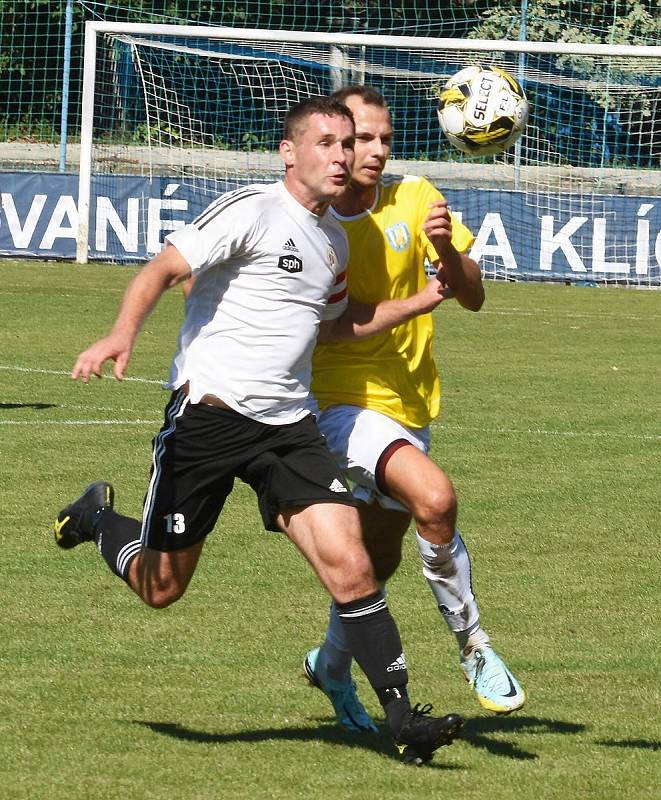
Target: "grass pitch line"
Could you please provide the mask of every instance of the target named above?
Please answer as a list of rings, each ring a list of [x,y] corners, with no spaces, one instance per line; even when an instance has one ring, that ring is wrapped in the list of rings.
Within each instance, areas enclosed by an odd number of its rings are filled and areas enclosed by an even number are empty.
[[[26,373],[45,374],[70,377],[71,373],[70,371],[49,370],[45,369],[21,367],[16,365],[0,365],[0,370]],[[124,377],[123,382],[135,382],[163,386],[164,380],[156,380],[139,377],[130,377]],[[107,375],[105,377],[112,378],[115,376]]]
[[[464,432],[468,431],[482,434],[501,435],[534,435],[556,437],[579,438],[594,438],[617,439],[648,441],[661,441],[661,434],[636,434],[601,431],[592,432],[584,431],[565,431],[536,428],[519,429],[505,428],[494,428],[488,429],[466,426],[455,426],[432,422],[430,426],[451,432]]]
[[[568,320],[577,319],[589,319],[602,320],[607,319],[637,321],[645,321],[657,319],[661,319],[661,315],[655,314],[636,315],[634,314],[617,314],[578,312],[572,311],[565,311],[554,309],[541,309],[529,310],[514,308],[488,309],[480,309],[480,315],[487,315],[520,317],[534,317],[549,316],[558,319],[564,319]]]
[[[32,421],[24,420],[0,420],[0,425],[31,426],[100,426],[154,426],[162,424],[162,420],[154,420],[135,419],[131,420],[36,420]]]
[[[80,298],[80,293],[64,292],[53,292],[46,285],[41,287],[35,287],[30,290],[32,293],[40,291],[46,294],[47,292],[49,298],[54,296],[60,298]],[[13,283],[3,284],[3,294],[13,294],[24,297],[26,293],[26,289],[25,284]],[[104,286],[100,287],[94,287],[96,291],[103,291],[104,294],[112,294],[122,296],[125,290],[121,288],[116,288]]]
[[[95,411],[101,413],[108,412],[112,414],[121,413],[125,413],[138,414],[141,410],[128,407],[105,406],[97,407],[99,406],[70,404],[55,403],[48,406],[51,408],[55,408],[59,410],[70,410],[90,412]],[[17,411],[22,404],[22,400],[14,400],[5,398],[0,404],[0,408],[7,408],[8,406],[15,405]],[[25,406],[30,407],[29,403]]]
[[[125,407],[100,407],[89,405],[75,405],[57,403],[56,406],[59,409],[65,409],[79,411],[85,411],[89,412],[93,411],[100,412],[121,413],[130,413],[134,414],[139,412],[137,409]]]
[[[451,432],[464,432],[469,431],[489,435],[515,435],[524,436],[533,435],[555,437],[620,439],[642,441],[661,441],[661,434],[646,435],[606,432],[591,432],[563,431],[531,428],[525,429],[498,428],[488,429],[466,426],[449,426],[436,423],[432,423],[432,427]],[[65,420],[0,420],[0,425],[37,426],[99,426],[139,426],[143,425],[156,426],[162,424],[162,420],[135,419],[125,420],[77,420],[67,419]]]

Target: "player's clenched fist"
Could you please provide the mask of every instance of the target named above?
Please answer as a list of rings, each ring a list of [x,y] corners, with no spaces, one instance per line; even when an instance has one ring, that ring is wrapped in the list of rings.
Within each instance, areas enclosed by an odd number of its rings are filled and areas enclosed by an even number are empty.
[[[439,200],[432,203],[427,217],[423,225],[423,230],[433,244],[439,255],[450,245],[452,237],[452,223],[447,201],[443,200]]]

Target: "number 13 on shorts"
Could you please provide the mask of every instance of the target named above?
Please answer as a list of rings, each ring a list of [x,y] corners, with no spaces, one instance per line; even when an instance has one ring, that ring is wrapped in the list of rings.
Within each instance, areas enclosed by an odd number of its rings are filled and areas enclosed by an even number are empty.
[[[181,513],[166,514],[164,518],[167,533],[169,534],[173,533],[178,534],[184,533],[186,529],[185,522],[185,516]]]

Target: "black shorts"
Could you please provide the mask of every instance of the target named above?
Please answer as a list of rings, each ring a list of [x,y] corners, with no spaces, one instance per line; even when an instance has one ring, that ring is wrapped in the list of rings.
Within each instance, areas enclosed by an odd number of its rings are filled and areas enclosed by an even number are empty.
[[[282,509],[324,503],[356,504],[342,472],[329,452],[312,416],[287,425],[266,425],[233,411],[203,404],[191,404],[183,391],[175,391],[165,410],[165,423],[153,441],[153,457],[150,481],[144,504],[142,542],[147,547],[162,551],[172,551],[188,547],[202,540],[213,528],[237,477],[251,486],[256,493],[265,529],[277,531],[276,517]]]

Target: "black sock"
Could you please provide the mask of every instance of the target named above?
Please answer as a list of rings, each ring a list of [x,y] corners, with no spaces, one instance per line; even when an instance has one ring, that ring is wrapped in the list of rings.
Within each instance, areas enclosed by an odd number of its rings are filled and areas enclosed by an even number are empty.
[[[406,686],[402,686],[389,689],[384,689],[377,692],[381,704],[384,709],[389,726],[396,738],[401,729],[405,718],[411,709],[410,701],[408,697]]]
[[[94,530],[95,540],[98,551],[105,560],[113,573],[127,582],[128,571],[130,564],[141,548],[140,536],[141,532],[141,523],[135,519],[123,516],[108,507],[102,510],[95,523]]]
[[[365,674],[376,693],[386,713],[391,730],[397,733],[401,727],[401,721],[404,715],[410,708],[406,687],[408,676],[400,638],[395,622],[390,613],[382,592],[379,590],[370,596],[344,604],[336,603],[338,615],[344,626],[347,642],[353,656]]]

